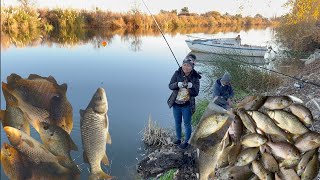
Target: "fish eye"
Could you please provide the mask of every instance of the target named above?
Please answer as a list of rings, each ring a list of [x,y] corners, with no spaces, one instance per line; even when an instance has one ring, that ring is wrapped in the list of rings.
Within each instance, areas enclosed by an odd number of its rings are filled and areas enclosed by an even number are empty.
[[[43,128],[45,129],[43,130],[48,130],[50,128],[46,125],[45,124]]]

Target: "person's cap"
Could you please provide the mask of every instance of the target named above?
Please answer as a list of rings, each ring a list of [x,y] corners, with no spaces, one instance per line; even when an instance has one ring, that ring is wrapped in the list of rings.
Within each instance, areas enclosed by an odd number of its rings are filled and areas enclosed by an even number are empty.
[[[229,83],[230,83],[231,80],[230,75],[230,74],[226,72],[222,77],[221,80],[226,82]]]
[[[184,60],[189,60],[194,62],[196,60],[196,56],[193,54],[188,54],[185,58]]]
[[[183,61],[183,64],[186,63],[191,65],[192,67],[193,68],[194,68],[194,64],[196,59],[196,56],[193,54],[188,54]]]

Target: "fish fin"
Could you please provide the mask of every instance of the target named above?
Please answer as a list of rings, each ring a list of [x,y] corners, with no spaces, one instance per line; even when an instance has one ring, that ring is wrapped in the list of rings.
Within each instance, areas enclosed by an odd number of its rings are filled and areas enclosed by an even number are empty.
[[[83,160],[85,163],[89,163],[88,160],[87,156],[84,150],[83,155]]]
[[[95,174],[92,174],[89,176],[89,180],[106,179],[108,180],[109,179],[113,179],[114,177],[107,174],[102,171],[99,172]]]
[[[64,83],[60,85],[60,87],[64,93],[65,92],[67,91],[67,85],[68,84]]]
[[[70,165],[69,166],[67,162],[68,160],[66,157],[62,156],[56,156],[57,159],[59,164],[62,165],[62,166],[67,168],[71,166]]]
[[[12,85],[16,83],[18,80],[22,79],[21,76],[18,75],[14,73],[11,74],[11,75],[7,77],[7,83]]]
[[[107,166],[108,164],[109,166],[109,161],[107,156],[106,153],[102,159],[102,163]]]
[[[49,75],[47,79],[49,79],[47,80],[53,83],[57,84],[57,82],[54,77],[50,75],[50,77]]]
[[[294,102],[299,102],[297,103],[303,104],[304,103],[303,100],[300,99],[300,98],[290,95],[286,95]]]
[[[68,136],[69,140],[70,148],[71,150],[78,151],[78,147],[77,146],[74,142],[70,136]]]
[[[41,76],[36,74],[30,74],[28,77],[29,80],[40,79],[45,79]]]
[[[107,142],[106,140],[107,144],[112,144],[111,136],[110,135],[109,130],[107,133],[107,138],[106,136]]]
[[[23,139],[23,140],[29,147],[34,148],[35,147],[33,142],[27,139]]]
[[[6,111],[7,110],[0,110],[0,122],[3,122],[5,117]]]
[[[18,99],[12,94],[10,89],[8,89],[8,84],[7,84],[3,82],[2,83],[2,88],[5,99],[6,100],[6,104],[10,106],[14,106],[18,105]]]
[[[81,109],[80,110],[80,116],[83,117],[86,111]]]

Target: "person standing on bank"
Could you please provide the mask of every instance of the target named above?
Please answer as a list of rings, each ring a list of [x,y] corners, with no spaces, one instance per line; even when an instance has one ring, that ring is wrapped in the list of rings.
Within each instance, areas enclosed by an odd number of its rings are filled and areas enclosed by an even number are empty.
[[[227,110],[231,108],[232,104],[231,98],[235,95],[234,94],[233,89],[230,83],[231,81],[230,74],[226,72],[222,77],[222,78],[217,79],[214,85],[213,90],[213,99],[214,103],[222,107]]]
[[[190,53],[183,61],[182,67],[179,68],[173,75],[169,84],[169,89],[172,90],[172,93],[168,100],[168,106],[173,108],[173,113],[175,121],[176,141],[175,139],[174,144],[179,145],[180,149],[185,149],[189,146],[188,142],[191,136],[192,130],[191,121],[192,115],[195,111],[195,98],[199,93],[200,81],[201,77],[198,72],[194,68],[194,61],[196,60],[196,56]],[[182,119],[183,119],[185,130],[185,138],[184,143],[181,143],[181,138],[182,131],[181,127],[182,123]]]

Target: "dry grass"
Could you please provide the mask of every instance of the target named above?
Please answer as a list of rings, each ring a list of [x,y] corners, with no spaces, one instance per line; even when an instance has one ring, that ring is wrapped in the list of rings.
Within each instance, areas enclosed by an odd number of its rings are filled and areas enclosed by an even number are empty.
[[[146,126],[144,130],[143,137],[143,139],[142,139],[145,144],[150,147],[157,147],[169,144],[171,141],[170,135],[169,131],[164,128],[159,127],[156,122],[151,119],[151,115],[150,114],[148,123]]]

